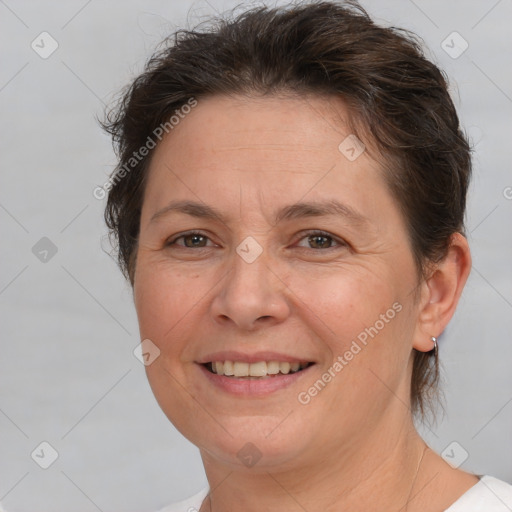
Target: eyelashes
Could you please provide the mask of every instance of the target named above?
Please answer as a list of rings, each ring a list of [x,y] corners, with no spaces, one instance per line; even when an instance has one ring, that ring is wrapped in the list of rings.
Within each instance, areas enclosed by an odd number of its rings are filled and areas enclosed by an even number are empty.
[[[310,243],[313,239],[315,244],[320,240],[329,240],[328,244],[329,243],[335,243],[335,246],[325,247],[309,247],[310,249],[317,250],[323,250],[332,249],[340,246],[342,247],[346,247],[347,243],[331,234],[326,232],[317,230],[314,230],[306,233],[303,233],[301,238],[298,240],[308,240]]]
[[[209,240],[209,237],[199,232],[192,231],[182,234],[170,241],[166,242],[166,246],[170,246],[177,245],[186,248],[202,248],[205,246],[193,246],[195,245],[189,246],[175,243],[179,240],[183,239],[183,240],[192,238],[197,240],[198,239]]]
[[[324,251],[341,247],[347,247],[348,245],[345,241],[327,232],[319,230],[311,230],[306,232],[301,233],[294,245],[296,245],[300,242],[305,241],[310,246],[298,245],[299,247],[316,251]],[[189,231],[172,238],[165,243],[165,247],[178,247],[184,249],[205,249],[216,246],[216,244],[208,245],[211,240],[209,236],[199,231]],[[177,243],[181,241],[184,243]]]

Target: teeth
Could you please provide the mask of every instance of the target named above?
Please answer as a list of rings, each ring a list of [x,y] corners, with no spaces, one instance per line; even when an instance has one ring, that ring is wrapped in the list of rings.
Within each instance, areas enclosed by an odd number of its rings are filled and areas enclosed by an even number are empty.
[[[233,362],[229,361],[225,361],[223,364],[223,369],[224,375],[229,376],[233,376],[234,374]],[[214,370],[215,372],[218,367],[217,366]]]
[[[284,374],[288,374],[290,372],[291,364],[287,362],[281,362],[280,365],[280,372]]]
[[[237,377],[245,377],[249,376],[249,365],[248,363],[240,362],[234,362],[234,376]]]
[[[273,375],[278,374],[280,369],[280,365],[279,362],[275,361],[272,361],[267,363],[267,374],[269,375]]]
[[[267,362],[263,361],[253,363],[226,361],[217,361],[211,363],[212,372],[221,375],[239,377],[265,377],[269,375],[285,374],[294,373],[309,366],[307,362],[297,362],[291,363],[287,362],[271,361]]]
[[[255,377],[262,377],[267,375],[267,363],[265,362],[259,362],[257,363],[253,363],[249,365],[249,375]]]

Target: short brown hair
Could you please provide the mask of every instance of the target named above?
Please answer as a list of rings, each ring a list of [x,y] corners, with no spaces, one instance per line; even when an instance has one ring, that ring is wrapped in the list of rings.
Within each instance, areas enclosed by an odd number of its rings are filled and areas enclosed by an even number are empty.
[[[355,0],[344,3],[307,1],[297,5],[274,8],[258,7],[233,16],[215,18],[209,23],[193,30],[180,30],[167,39],[162,49],[149,60],[144,71],[124,93],[120,101],[108,114],[103,126],[111,134],[120,161],[113,175],[122,169],[153,132],[191,99],[214,95],[265,95],[281,93],[333,95],[342,98],[348,106],[359,137],[371,142],[381,155],[388,185],[406,220],[412,250],[420,276],[424,276],[429,263],[439,261],[446,255],[452,233],[463,232],[466,196],[471,170],[470,147],[459,126],[459,122],[443,73],[424,56],[419,39],[408,31],[377,26]],[[117,243],[119,264],[125,275],[133,282],[140,216],[150,153],[110,186],[105,214],[106,222]],[[412,411],[422,413],[437,387],[438,361],[431,353],[415,352],[411,389]]]

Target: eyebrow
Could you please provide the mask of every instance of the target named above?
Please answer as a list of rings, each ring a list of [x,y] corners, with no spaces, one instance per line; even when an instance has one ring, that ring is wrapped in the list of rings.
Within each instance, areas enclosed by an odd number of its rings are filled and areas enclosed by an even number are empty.
[[[225,218],[219,211],[214,208],[207,205],[191,201],[173,201],[155,213],[150,219],[150,223],[170,213],[180,213],[199,218],[215,220],[225,223]]]
[[[351,207],[336,200],[330,200],[325,202],[301,202],[286,206],[280,209],[275,216],[275,223],[303,218],[327,216],[340,216],[355,224],[365,224],[369,220]],[[228,224],[228,219],[218,210],[208,205],[192,201],[183,200],[181,201],[173,201],[155,213],[150,219],[150,223],[158,219],[171,213],[182,213],[193,217],[218,221],[224,224]]]
[[[290,205],[283,208],[278,212],[275,219],[276,223],[286,220],[291,220],[310,217],[331,216],[341,216],[356,224],[363,224],[369,220],[351,207],[336,200],[330,200],[325,202],[301,202]]]

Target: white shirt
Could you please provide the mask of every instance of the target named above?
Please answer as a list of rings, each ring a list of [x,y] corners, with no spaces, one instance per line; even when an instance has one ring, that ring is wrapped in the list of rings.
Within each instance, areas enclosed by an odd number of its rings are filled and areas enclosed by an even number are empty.
[[[512,485],[490,476],[486,475],[479,478],[481,479],[444,512],[512,512]],[[204,499],[207,496],[209,488],[205,488],[195,495],[178,503],[173,504],[158,511],[159,512],[198,512]]]

